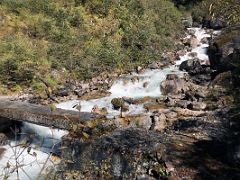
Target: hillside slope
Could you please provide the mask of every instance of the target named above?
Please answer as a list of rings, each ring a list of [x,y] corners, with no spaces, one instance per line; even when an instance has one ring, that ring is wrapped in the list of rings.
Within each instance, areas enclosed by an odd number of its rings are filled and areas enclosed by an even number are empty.
[[[88,1],[82,0],[44,0],[40,1],[30,0],[1,0],[0,6],[0,94],[19,91],[27,87],[32,87],[33,91],[39,92],[43,92],[45,86],[40,79],[44,79],[49,84],[55,87],[62,84],[68,79],[86,79],[97,75],[103,71],[109,71],[117,68],[122,69],[130,68],[138,64],[147,62],[153,60],[159,59],[163,51],[173,48],[174,39],[181,31],[182,27],[180,21],[181,13],[177,10],[172,2],[159,0],[124,0],[120,1],[92,0]]]

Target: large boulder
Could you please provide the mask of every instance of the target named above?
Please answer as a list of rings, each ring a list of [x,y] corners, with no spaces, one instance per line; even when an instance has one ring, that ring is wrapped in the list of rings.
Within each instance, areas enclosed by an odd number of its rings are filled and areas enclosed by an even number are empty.
[[[219,30],[226,27],[226,23],[224,19],[220,18],[216,18],[210,21],[210,28],[215,30]]]
[[[115,110],[119,110],[120,109],[124,112],[128,111],[129,110],[129,106],[125,104],[123,98],[113,98],[111,101],[111,102],[113,106],[114,111]]]
[[[219,74],[213,79],[209,85],[209,86],[213,87],[217,85],[224,86],[228,85],[226,86],[230,87],[231,86],[233,81],[231,80],[233,80],[232,73],[231,71],[226,71],[228,72],[224,72]]]
[[[124,105],[124,100],[121,98],[114,98],[111,100],[112,106],[113,104],[113,109],[118,110]]]
[[[180,70],[184,70],[188,72],[188,73],[192,75],[199,74],[203,73],[205,71],[201,64],[200,60],[196,58],[195,59],[191,59],[184,61],[181,63],[179,68]]]
[[[197,85],[194,84],[190,82],[185,81],[184,79],[180,78],[175,74],[168,74],[166,78],[166,80],[162,81],[160,85],[160,89],[162,94],[165,95],[178,95],[183,93],[191,89],[196,89],[198,88]]]
[[[68,136],[63,138],[63,147],[70,147],[68,148],[63,148],[62,157],[65,161],[61,162],[60,166],[64,167],[66,173],[69,169],[69,177],[72,171],[78,172],[78,177],[75,179],[140,179],[140,177],[146,177],[143,179],[150,179],[156,177],[163,179],[161,172],[165,172],[164,164],[159,161],[161,159],[165,156],[165,147],[161,141],[165,139],[161,134],[151,131],[135,128],[128,128],[126,129],[115,130],[99,137],[93,138],[95,139],[90,138],[84,141],[78,138],[74,139]]]
[[[226,20],[224,20],[224,19],[220,17],[214,18],[208,17],[204,17],[202,20],[202,27],[206,27],[206,28],[215,30],[219,30],[226,27]]]
[[[237,27],[234,27],[223,30],[222,34],[211,42],[208,52],[211,68],[212,68],[220,72],[228,71],[230,70],[234,70],[237,66],[235,65],[239,64],[240,54],[240,26],[235,26]]]

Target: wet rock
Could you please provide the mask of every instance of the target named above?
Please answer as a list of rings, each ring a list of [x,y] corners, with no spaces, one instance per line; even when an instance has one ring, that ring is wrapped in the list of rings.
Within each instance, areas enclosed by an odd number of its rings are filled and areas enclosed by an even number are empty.
[[[192,77],[192,81],[196,84],[203,85],[207,85],[211,80],[211,75],[209,74],[197,74],[193,76]]]
[[[5,148],[0,147],[0,158],[1,158],[6,150]]]
[[[121,108],[121,111],[124,112],[130,111],[129,110],[129,106],[124,104]]]
[[[124,104],[124,102],[122,98],[114,98],[114,100],[113,98],[111,102],[112,104],[114,109],[119,110]]]
[[[188,31],[189,35],[193,36],[195,34],[196,30],[194,29],[188,29]]]
[[[144,82],[143,85],[144,89],[145,87],[146,89],[149,84],[149,82]]]
[[[204,65],[210,68],[210,63],[209,59],[200,59],[201,66],[202,65]]]
[[[196,58],[198,54],[196,53],[198,52],[190,52],[188,55],[191,57]]]
[[[139,82],[139,77],[135,76],[131,78],[131,82],[134,83]]]
[[[203,44],[208,44],[209,42],[209,38],[207,37],[203,37],[205,38],[202,38],[200,42]]]
[[[0,133],[0,145],[3,146],[8,144],[9,143],[9,139],[8,138],[4,133]]]
[[[192,83],[188,82],[187,82],[183,79],[178,78],[176,75],[169,75],[166,80],[161,82],[160,87],[160,89],[163,95],[168,95],[168,94],[172,95],[176,95],[181,94],[189,90],[190,89],[195,89],[198,87]]]
[[[100,114],[103,115],[107,115],[108,113],[106,108],[101,108],[95,105],[92,109],[92,113]]]
[[[180,66],[179,68],[180,70],[184,70],[188,72],[188,73],[192,75],[204,73],[205,71],[206,70],[202,67],[200,62],[199,59],[191,59],[189,60],[183,61]]]
[[[179,78],[177,74],[167,74],[166,76],[166,80],[175,80],[179,79]]]
[[[200,43],[198,39],[197,40],[196,36],[193,35],[190,39],[189,42],[190,47],[192,48],[196,48]]]
[[[144,68],[140,67],[142,66],[138,66],[136,67],[136,71],[139,75],[140,74],[144,72]]]
[[[125,79],[127,78],[123,79],[123,84],[126,85],[130,82],[130,79]]]

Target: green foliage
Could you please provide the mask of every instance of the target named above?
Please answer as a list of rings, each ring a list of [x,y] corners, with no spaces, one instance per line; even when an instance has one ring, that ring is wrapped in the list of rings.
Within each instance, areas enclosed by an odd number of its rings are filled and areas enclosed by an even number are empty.
[[[239,23],[240,21],[240,15],[239,17],[240,11],[240,4],[239,0],[217,0],[219,1],[211,0],[204,0],[196,6],[193,10],[193,15],[198,18],[201,17],[206,17],[210,19],[219,18],[221,18],[225,20],[225,22],[229,25],[234,25]]]
[[[67,1],[63,0],[43,0],[39,1],[31,0],[2,0],[0,3],[0,16],[5,20],[0,29],[0,78],[4,83],[8,82],[32,86],[32,82],[39,83],[36,77],[40,77],[48,80],[50,76],[54,86],[59,82],[51,76],[52,71],[57,71],[60,76],[63,69],[68,74],[75,78],[82,79],[86,79],[96,75],[103,71],[111,71],[117,68],[130,68],[138,64],[158,59],[163,51],[172,48],[175,37],[181,33],[182,26],[180,20],[181,14],[169,0],[115,0],[111,1],[107,0],[71,0]]]

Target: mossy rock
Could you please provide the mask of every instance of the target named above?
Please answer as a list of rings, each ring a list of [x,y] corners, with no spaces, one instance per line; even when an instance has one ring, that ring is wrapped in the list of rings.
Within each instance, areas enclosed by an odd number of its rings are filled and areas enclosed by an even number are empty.
[[[228,28],[224,30],[223,31],[221,35],[216,38],[214,42],[219,48],[225,45],[225,44],[230,42],[235,38],[239,36],[240,36],[240,27],[231,27],[233,28]]]
[[[124,106],[124,100],[121,98],[113,98],[111,101],[112,104],[114,109],[118,110],[122,107]]]

